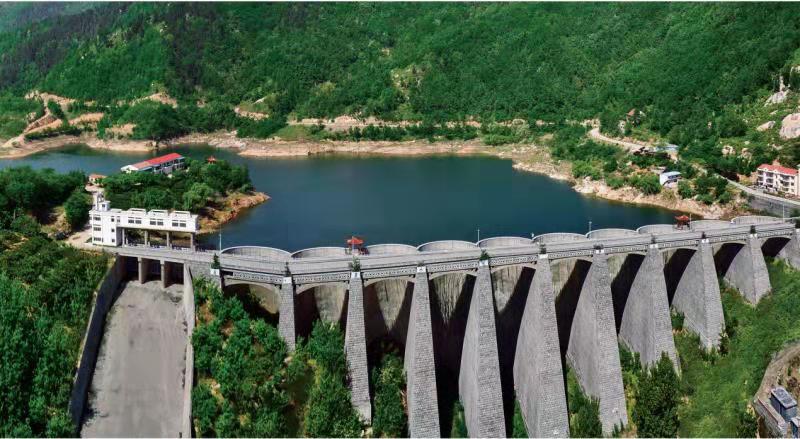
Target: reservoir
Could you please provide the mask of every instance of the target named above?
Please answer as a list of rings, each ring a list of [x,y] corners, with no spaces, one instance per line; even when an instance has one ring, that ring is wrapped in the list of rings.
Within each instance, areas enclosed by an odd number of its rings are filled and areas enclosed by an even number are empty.
[[[569,184],[541,175],[512,169],[512,161],[492,157],[432,156],[419,158],[393,157],[363,157],[336,155],[285,159],[244,158],[230,150],[193,145],[150,153],[124,153],[90,149],[85,146],[71,146],[13,160],[0,160],[0,168],[12,166],[30,166],[34,168],[51,168],[63,172],[77,169],[89,173],[111,174],[119,171],[121,166],[173,151],[195,159],[204,159],[209,155],[247,166],[255,188],[272,197],[267,202],[246,212],[224,226],[222,232],[223,247],[242,245],[270,246],[291,251],[316,246],[343,246],[347,237],[353,234],[363,237],[368,245],[379,243],[403,243],[416,245],[431,241],[448,239],[473,241],[494,236],[527,236],[555,232],[586,233],[591,228],[636,228],[643,225],[674,222],[673,213],[663,209],[618,203],[582,195],[572,190]],[[204,239],[217,243],[219,236],[215,234]]]

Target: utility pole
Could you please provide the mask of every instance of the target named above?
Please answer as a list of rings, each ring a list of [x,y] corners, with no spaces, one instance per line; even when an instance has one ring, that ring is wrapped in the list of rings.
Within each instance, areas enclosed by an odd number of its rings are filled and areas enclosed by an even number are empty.
[[[218,252],[220,252],[221,254],[222,248],[222,227],[220,224],[220,227],[218,235],[219,241],[218,248]]]
[[[477,232],[477,239],[479,243],[480,240],[480,230],[478,227]]]
[[[587,231],[591,232],[592,230],[592,221],[593,220],[589,219],[588,224],[588,228],[589,230]]]

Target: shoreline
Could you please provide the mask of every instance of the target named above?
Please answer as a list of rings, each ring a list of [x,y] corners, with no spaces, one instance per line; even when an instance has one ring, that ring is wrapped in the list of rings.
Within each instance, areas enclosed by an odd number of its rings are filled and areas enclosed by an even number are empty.
[[[696,201],[681,199],[671,190],[655,195],[645,195],[629,187],[612,189],[603,182],[573,179],[571,171],[571,164],[567,162],[557,162],[549,155],[549,148],[532,144],[518,144],[495,146],[484,146],[480,140],[439,142],[431,143],[426,140],[402,141],[339,141],[319,141],[237,138],[233,132],[215,132],[206,134],[198,133],[191,134],[163,142],[156,148],[154,141],[123,139],[101,140],[93,134],[85,133],[80,136],[60,136],[27,143],[21,147],[0,149],[0,159],[14,159],[74,144],[86,144],[89,148],[118,152],[145,152],[165,148],[195,144],[205,144],[219,148],[228,149],[245,158],[259,158],[286,159],[307,157],[324,154],[335,154],[373,156],[418,157],[441,155],[482,155],[511,160],[513,169],[524,172],[531,172],[569,183],[574,191],[586,196],[592,196],[615,202],[660,208],[690,214],[709,219],[730,218],[743,211],[734,206],[705,205]]]

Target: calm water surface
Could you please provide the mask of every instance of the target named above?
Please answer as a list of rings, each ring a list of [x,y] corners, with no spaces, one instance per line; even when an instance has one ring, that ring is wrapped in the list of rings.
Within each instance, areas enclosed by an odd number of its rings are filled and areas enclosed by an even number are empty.
[[[351,233],[363,236],[368,244],[389,242],[415,244],[446,239],[477,241],[479,228],[481,238],[506,235],[527,236],[552,232],[587,232],[591,220],[593,229],[610,227],[635,228],[647,224],[673,222],[672,213],[662,209],[632,206],[583,196],[573,191],[568,184],[540,175],[513,170],[511,161],[485,157],[367,158],[336,156],[295,159],[263,159],[243,158],[231,152],[206,146],[174,147],[174,151],[200,160],[211,154],[238,164],[246,164],[256,189],[272,197],[268,202],[250,210],[222,228],[223,246],[244,245],[261,245],[293,250],[317,246],[340,246]],[[0,160],[0,168],[27,165],[36,168],[53,168],[59,171],[82,170],[88,173],[110,174],[118,171],[121,166],[155,155],[150,153],[113,153],[77,146],[43,153],[16,160]],[[207,239],[218,242],[215,235]]]

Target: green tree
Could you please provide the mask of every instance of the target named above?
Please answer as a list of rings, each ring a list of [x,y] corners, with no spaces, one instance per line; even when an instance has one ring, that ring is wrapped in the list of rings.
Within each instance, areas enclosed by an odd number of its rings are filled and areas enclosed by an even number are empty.
[[[183,195],[183,209],[189,211],[196,212],[205,207],[208,201],[214,194],[214,190],[208,185],[202,182],[198,182],[193,184]]]
[[[588,397],[583,393],[573,370],[568,370],[567,382],[568,392],[568,407],[570,415],[570,437],[602,437],[602,426],[599,416],[599,403],[597,399]]]
[[[207,384],[201,383],[192,390],[192,413],[199,437],[208,437],[213,435],[214,422],[219,414],[219,409],[216,400],[212,394],[210,388]]]
[[[57,118],[62,120],[66,120],[66,116],[63,111],[61,107],[57,102],[53,100],[49,100],[47,103],[47,108],[53,116]]]
[[[374,407],[373,425],[374,435],[382,437],[406,437],[407,421],[402,396],[405,390],[405,377],[402,362],[396,354],[390,353],[385,355],[379,367],[373,369]]]
[[[76,189],[67,199],[64,205],[65,217],[70,226],[74,230],[78,230],[88,221],[89,213],[91,206],[88,195],[81,189]]]
[[[314,325],[308,344],[309,354],[316,364],[315,373],[315,383],[310,390],[303,423],[306,435],[312,437],[352,437],[361,435],[361,423],[357,414],[350,401],[350,391],[346,385],[346,365],[343,346],[343,337],[338,327],[317,321]]]
[[[749,438],[756,437],[758,430],[758,420],[747,403],[738,409],[736,433],[736,437],[745,438]]]
[[[680,385],[671,360],[663,352],[661,358],[641,379],[636,397],[636,404],[633,410],[632,417],[640,437],[676,437],[679,426],[678,407],[680,399]]]
[[[680,180],[678,183],[678,193],[682,198],[689,199],[695,195],[691,182],[687,180]]]
[[[633,186],[641,191],[645,194],[651,195],[660,193],[662,189],[658,176],[654,174],[646,174],[644,175],[640,175],[633,179]]]

